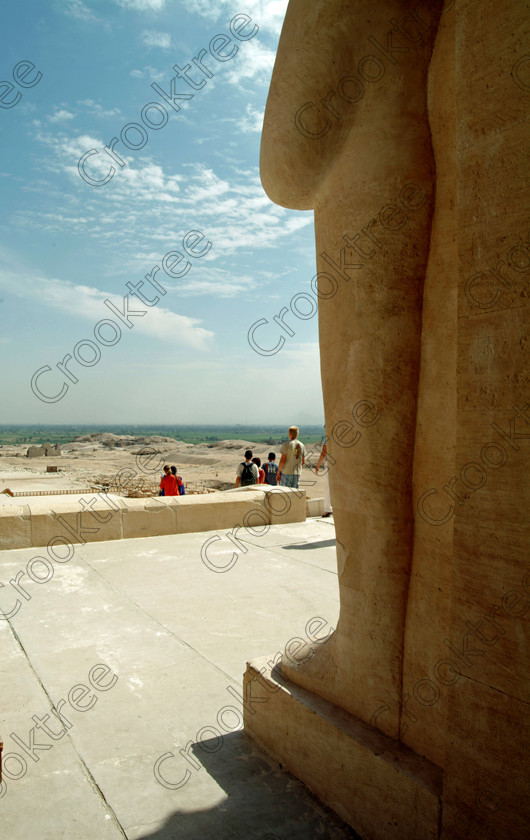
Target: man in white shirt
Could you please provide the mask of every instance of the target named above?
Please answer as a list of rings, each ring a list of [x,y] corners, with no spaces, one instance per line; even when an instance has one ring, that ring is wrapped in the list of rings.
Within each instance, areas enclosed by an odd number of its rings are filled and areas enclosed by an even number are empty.
[[[298,438],[299,428],[296,426],[292,426],[288,429],[290,441],[282,445],[280,462],[277,477],[278,483],[283,486],[292,487],[298,489],[300,477],[305,460],[305,448],[303,443]]]

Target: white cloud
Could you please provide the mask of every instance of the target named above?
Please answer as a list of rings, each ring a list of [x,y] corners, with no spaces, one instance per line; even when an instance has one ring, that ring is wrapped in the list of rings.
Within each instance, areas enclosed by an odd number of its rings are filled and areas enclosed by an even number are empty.
[[[64,109],[60,109],[55,111],[53,115],[48,116],[48,120],[54,123],[58,122],[62,122],[74,119],[74,114]]]
[[[59,7],[64,14],[86,22],[99,22],[99,18],[93,14],[92,10],[83,3],[82,0],[64,0],[59,5]]]
[[[227,69],[226,77],[230,83],[242,86],[251,80],[264,85],[269,83],[276,55],[276,43],[282,27],[289,0],[247,0],[244,9],[235,10],[232,0],[181,0],[188,10],[211,20],[224,22],[224,31],[227,31],[231,20],[237,13],[245,14],[252,20],[247,25],[249,33],[252,26],[257,25],[259,30],[250,41],[239,43],[239,53],[236,59]],[[263,39],[272,45],[272,50],[264,44]]]
[[[50,149],[51,156],[41,160],[41,168],[57,173],[61,172],[66,173],[72,177],[80,177],[77,167],[78,161],[84,153],[92,149],[102,150],[106,142],[101,139],[97,139],[87,134],[72,136],[62,133],[50,134],[42,130],[37,130],[34,138]],[[93,165],[90,172],[94,172],[94,178],[104,178],[109,170],[109,160],[105,154],[93,156],[90,160]],[[124,161],[132,161],[132,158],[122,155]]]
[[[244,133],[261,133],[263,126],[264,110],[257,110],[251,105],[247,103],[246,112],[246,116],[244,116],[238,121],[236,121],[240,130]]]
[[[227,79],[230,83],[240,85],[243,81],[253,80],[264,85],[269,84],[276,55],[274,51],[269,49],[256,40],[252,40],[246,44],[235,61],[230,67],[227,74]]]
[[[88,114],[101,118],[105,118],[119,115],[121,112],[119,108],[106,109],[99,103],[91,99],[86,99],[84,100],[78,100],[77,104],[85,107]]]
[[[309,342],[303,343],[295,342],[290,344],[286,342],[286,346],[282,350],[282,355],[284,359],[288,359],[300,366],[307,371],[312,373],[316,371],[319,376],[320,372],[320,346],[318,341],[316,342]]]
[[[31,190],[46,192],[47,201],[53,203],[38,212],[32,209],[17,211],[14,221],[18,224],[40,228],[50,233],[82,233],[109,250],[105,268],[112,277],[145,268],[136,256],[139,252],[163,254],[190,229],[200,229],[213,244],[211,252],[204,257],[202,264],[239,252],[250,253],[286,242],[295,232],[313,224],[313,212],[296,212],[274,205],[263,192],[257,167],[244,171],[233,168],[229,175],[224,164],[222,177],[212,168],[200,163],[187,164],[169,173],[146,156],[124,157],[128,165],[117,169],[111,181],[98,189],[82,182],[78,170],[78,162],[82,154],[91,149],[103,150],[104,139],[83,135],[73,137],[61,132],[52,135],[38,130],[36,137],[50,149],[52,155],[42,157],[41,168],[68,175],[74,188],[51,196],[49,183],[32,182]],[[112,162],[107,154],[101,153],[86,159],[87,170],[93,178],[100,179],[107,175]],[[214,283],[202,288],[216,294]],[[231,293],[242,282],[236,278]],[[202,282],[211,283],[207,277]]]
[[[136,69],[130,71],[130,76],[134,78],[147,79],[151,81],[155,81],[159,84],[166,81],[168,76],[167,70],[162,72],[147,64],[142,70]]]
[[[120,6],[127,9],[131,9],[139,11],[159,11],[165,7],[165,0],[114,0]]]
[[[153,47],[165,49],[171,49],[171,37],[168,33],[149,31],[144,31],[141,36],[144,44],[148,47]]]
[[[232,270],[217,268],[211,265],[202,265],[198,264],[193,274],[189,272],[184,281],[172,286],[168,285],[167,288],[178,292],[179,296],[190,297],[207,295],[211,297],[226,298],[240,297],[254,290],[258,285],[258,271],[253,276],[236,273]]]
[[[280,33],[289,0],[246,0],[243,9],[234,8],[233,0],[184,0],[184,4],[190,12],[194,12],[213,20],[218,20],[222,17],[226,18],[227,22],[238,12],[247,14],[254,22],[260,26],[260,30],[265,30],[274,34]]]
[[[92,322],[94,326],[99,320],[108,319],[113,320],[122,327],[122,334],[135,332],[170,343],[186,345],[196,350],[206,350],[210,345],[214,333],[199,326],[199,319],[181,315],[170,310],[159,304],[149,307],[145,306],[135,297],[130,297],[129,310],[147,311],[143,317],[129,317],[133,327],[130,331],[104,303],[107,298],[119,309],[123,310],[123,299],[114,293],[60,279],[38,276],[30,271],[26,272],[11,268],[14,262],[12,255],[6,261],[5,256],[0,261],[0,287],[12,294],[26,299],[31,297],[53,308]]]

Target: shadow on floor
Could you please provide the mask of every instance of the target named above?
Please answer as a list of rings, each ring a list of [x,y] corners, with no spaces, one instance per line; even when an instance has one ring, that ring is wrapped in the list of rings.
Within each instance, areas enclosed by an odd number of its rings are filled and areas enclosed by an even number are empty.
[[[302,783],[270,761],[242,731],[224,735],[221,744],[217,738],[194,744],[191,749],[206,771],[226,793],[227,798],[215,808],[191,812],[175,812],[161,828],[150,834],[143,835],[137,840],[361,840],[355,832],[310,794]]]
[[[337,544],[335,539],[331,539],[329,540],[324,540],[308,543],[292,544],[281,546],[280,547],[285,550],[301,550],[318,549],[328,547],[333,547]]]

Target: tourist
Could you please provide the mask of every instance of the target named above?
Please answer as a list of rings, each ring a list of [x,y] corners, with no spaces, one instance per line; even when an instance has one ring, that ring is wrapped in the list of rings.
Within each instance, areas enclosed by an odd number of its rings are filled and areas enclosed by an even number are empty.
[[[271,486],[277,486],[277,481],[278,465],[275,461],[276,455],[274,452],[270,452],[268,456],[268,462],[264,465],[265,479],[265,483]]]
[[[314,473],[318,474],[320,467],[324,461],[324,467],[326,470],[326,482],[324,500],[324,512],[322,516],[324,519],[332,515],[332,508],[330,499],[329,482],[329,473],[327,467],[327,446],[325,441],[322,446],[322,450]]]
[[[251,459],[253,454],[251,450],[245,450],[245,461],[240,464],[237,470],[235,487],[244,486],[250,486],[259,482],[259,470],[255,463],[253,463]]]
[[[177,482],[178,490],[178,495],[185,495],[185,489],[183,480],[177,473],[177,467],[173,465],[170,469],[172,474],[174,475]]]
[[[265,481],[265,473],[263,469],[261,467],[261,459],[258,457],[253,457],[252,462],[257,466],[259,475],[258,483],[262,485]]]
[[[163,468],[164,474],[160,483],[160,488],[163,492],[163,496],[172,496],[179,495],[178,486],[177,481],[175,477],[172,473],[169,466],[166,464]]]
[[[277,474],[277,478],[282,486],[290,487],[298,489],[301,472],[305,461],[305,448],[303,443],[298,438],[299,428],[296,426],[291,426],[288,431],[289,435],[289,442],[282,445],[280,461]]]

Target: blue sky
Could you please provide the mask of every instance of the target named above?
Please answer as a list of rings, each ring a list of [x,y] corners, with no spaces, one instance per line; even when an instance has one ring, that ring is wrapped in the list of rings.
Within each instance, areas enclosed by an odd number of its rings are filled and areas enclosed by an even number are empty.
[[[308,293],[316,270],[312,212],[290,211],[270,203],[261,186],[258,167],[261,123],[286,1],[247,0],[243,6],[220,0],[11,0],[3,7],[0,112],[2,209],[0,219],[0,350],[3,358],[1,423],[320,423],[323,419],[316,318],[285,317],[295,335],[284,333],[272,319],[298,293]],[[267,320],[254,333],[263,355],[248,345],[248,328],[261,318]],[[277,354],[267,354],[284,337]]]

